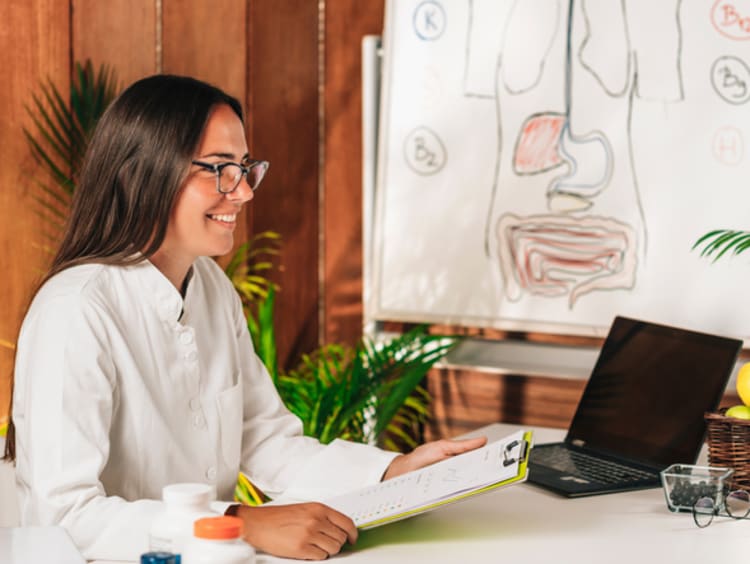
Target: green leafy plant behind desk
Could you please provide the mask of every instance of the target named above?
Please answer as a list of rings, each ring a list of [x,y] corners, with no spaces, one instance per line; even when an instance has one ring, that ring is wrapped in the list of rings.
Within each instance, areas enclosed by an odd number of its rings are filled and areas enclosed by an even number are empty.
[[[429,418],[430,396],[422,385],[428,371],[458,343],[460,337],[430,335],[425,326],[419,326],[401,335],[380,341],[363,338],[354,347],[338,344],[327,344],[302,357],[296,368],[285,372],[278,367],[273,323],[276,288],[271,286],[265,298],[246,305],[248,325],[256,351],[269,372],[284,403],[303,423],[304,433],[326,444],[337,438],[379,445],[397,451],[412,448],[418,444],[422,424]]]

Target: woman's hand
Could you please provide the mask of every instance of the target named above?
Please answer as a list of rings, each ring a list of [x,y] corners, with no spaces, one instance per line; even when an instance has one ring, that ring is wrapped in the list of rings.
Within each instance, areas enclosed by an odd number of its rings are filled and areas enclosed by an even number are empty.
[[[262,506],[258,507],[242,506],[238,509],[236,515],[244,521],[244,539],[257,549],[276,556],[310,560],[321,560],[338,553],[345,542],[354,543],[359,535],[356,527],[349,517],[320,503],[301,503],[299,504]]]
[[[420,445],[411,452],[394,458],[384,474],[383,481],[413,470],[418,469],[462,453],[470,451],[485,445],[487,441],[487,437],[478,437],[470,439],[454,440],[440,440]]]

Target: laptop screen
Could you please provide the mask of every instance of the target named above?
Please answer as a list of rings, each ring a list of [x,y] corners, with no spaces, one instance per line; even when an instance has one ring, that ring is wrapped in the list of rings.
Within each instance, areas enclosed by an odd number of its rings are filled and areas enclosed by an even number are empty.
[[[620,317],[616,317],[606,339],[572,421],[566,440],[600,451],[612,453],[652,465],[663,467],[675,462],[690,463],[696,460],[705,436],[704,412],[716,409],[722,396],[743,341]]]

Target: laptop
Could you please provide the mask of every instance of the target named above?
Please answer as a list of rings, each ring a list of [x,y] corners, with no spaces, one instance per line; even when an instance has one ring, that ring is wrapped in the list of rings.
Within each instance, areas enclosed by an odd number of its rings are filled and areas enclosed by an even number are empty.
[[[673,463],[695,464],[705,437],[704,413],[717,409],[742,346],[740,340],[617,316],[614,320],[589,379],[563,442],[537,445],[531,451],[529,459],[529,482],[568,497],[577,497],[655,487],[660,485],[659,472]]]

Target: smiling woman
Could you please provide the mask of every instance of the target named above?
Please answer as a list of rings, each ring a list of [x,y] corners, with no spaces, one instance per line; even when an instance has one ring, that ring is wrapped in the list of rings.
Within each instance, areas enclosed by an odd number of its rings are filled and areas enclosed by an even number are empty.
[[[337,439],[327,445],[303,435],[301,421],[287,410],[252,346],[239,296],[212,257],[232,249],[237,213],[251,199],[268,165],[249,157],[239,102],[209,84],[187,77],[156,75],[136,82],[120,94],[100,119],[89,145],[61,246],[26,314],[18,341],[12,415],[7,454],[16,458],[22,522],[26,525],[63,525],[88,559],[134,560],[148,548],[144,543],[155,515],[161,511],[161,488],[175,482],[211,483],[220,499],[231,500],[239,470],[247,474],[265,493],[301,499],[333,495],[403,473],[482,445],[482,440],[428,442],[405,456]],[[269,553],[307,559],[324,559],[358,536],[351,518],[317,502],[270,507],[232,506],[231,512],[244,520],[246,541]]]

